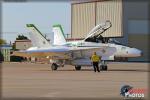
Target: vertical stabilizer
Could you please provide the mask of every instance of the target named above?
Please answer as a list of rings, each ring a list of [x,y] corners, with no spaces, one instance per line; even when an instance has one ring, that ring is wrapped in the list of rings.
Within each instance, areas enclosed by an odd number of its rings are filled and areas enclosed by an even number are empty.
[[[65,36],[62,28],[61,25],[57,24],[59,25],[53,25],[54,41],[54,43],[52,44],[57,45],[62,45],[66,44]]]
[[[27,27],[30,31],[30,39],[31,37],[32,45],[35,47],[40,47],[38,48],[45,47],[50,47],[50,44],[40,31],[33,25],[35,24],[28,24],[26,25]]]

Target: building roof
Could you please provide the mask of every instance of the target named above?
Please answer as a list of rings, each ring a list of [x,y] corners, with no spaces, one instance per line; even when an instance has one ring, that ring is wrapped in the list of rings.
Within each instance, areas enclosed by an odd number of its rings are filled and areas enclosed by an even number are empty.
[[[15,40],[15,42],[31,42],[31,40]]]
[[[107,0],[72,0],[71,3],[74,4],[86,3],[91,2],[92,2],[105,1]]]

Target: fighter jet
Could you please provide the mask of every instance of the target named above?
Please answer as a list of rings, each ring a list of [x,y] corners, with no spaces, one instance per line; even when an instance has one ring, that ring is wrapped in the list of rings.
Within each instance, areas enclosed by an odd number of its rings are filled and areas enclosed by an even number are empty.
[[[105,38],[101,35],[110,28],[111,28],[112,25],[110,21],[108,20],[103,23],[99,24],[92,29],[88,34],[86,38],[82,40],[76,41],[67,42],[62,28],[61,25],[53,25],[54,40],[54,44],[50,44],[40,31],[32,24],[27,24],[27,28],[31,31],[30,35],[33,46],[26,50],[21,51],[17,51],[13,53],[13,55],[27,57],[45,57],[49,59],[51,64],[51,69],[53,70],[57,70],[57,68],[66,65],[64,64],[74,65],[76,70],[81,70],[81,66],[91,66],[91,62],[90,58],[93,53],[93,52],[97,52],[97,53],[100,57],[101,55],[102,61],[100,64],[100,69],[103,70],[108,70],[107,65],[105,62],[109,60],[114,60],[115,57],[138,57],[142,55],[142,51],[138,49],[122,45],[119,43],[114,41],[110,41],[110,39],[106,38]]]

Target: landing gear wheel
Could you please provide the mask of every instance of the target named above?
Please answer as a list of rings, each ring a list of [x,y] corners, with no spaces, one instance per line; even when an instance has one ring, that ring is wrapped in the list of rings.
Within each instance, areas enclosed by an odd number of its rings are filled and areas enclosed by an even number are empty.
[[[105,71],[107,71],[107,65],[105,65],[104,68]]]
[[[56,63],[53,63],[51,66],[52,71],[53,70],[57,70],[58,66]]]
[[[107,71],[107,65],[100,65],[100,70],[105,71]]]
[[[76,70],[81,70],[81,66],[77,65],[75,67]]]

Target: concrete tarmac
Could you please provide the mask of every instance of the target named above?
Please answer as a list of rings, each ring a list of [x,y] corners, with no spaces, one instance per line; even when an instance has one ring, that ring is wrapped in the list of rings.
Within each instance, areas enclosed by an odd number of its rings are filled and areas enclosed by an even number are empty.
[[[150,73],[148,63],[120,63],[114,62],[116,63],[112,63],[108,64],[108,71],[101,71],[100,73],[96,72],[97,73],[94,72],[92,67],[82,67],[82,71],[75,71],[74,66],[72,66],[66,65],[66,66],[62,68],[58,68],[58,70],[56,71],[51,71],[51,68],[49,64],[45,64],[25,63],[2,63],[2,97],[5,98],[64,98],[69,99],[74,98],[87,99],[85,98],[92,99],[102,99],[115,98],[124,99],[124,97],[120,95],[120,90],[121,86],[126,85],[130,85],[135,88],[141,88],[148,89],[148,74]],[[148,100],[148,91],[147,91],[144,98]]]

